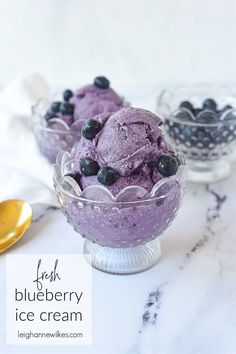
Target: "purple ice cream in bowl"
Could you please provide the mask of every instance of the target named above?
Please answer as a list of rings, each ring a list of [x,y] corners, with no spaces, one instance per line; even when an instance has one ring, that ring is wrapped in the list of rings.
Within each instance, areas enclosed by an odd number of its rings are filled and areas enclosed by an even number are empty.
[[[153,266],[159,258],[161,253],[159,236],[166,230],[175,217],[180,205],[186,180],[186,166],[183,157],[177,155],[165,140],[161,129],[162,121],[158,116],[144,109],[125,107],[116,112],[100,114],[84,122],[81,131],[81,140],[75,144],[71,151],[59,153],[54,169],[54,185],[61,208],[68,221],[81,236],[85,238],[84,253],[91,265],[100,270],[116,274],[130,274],[140,272]]]
[[[34,133],[40,150],[51,162],[55,163],[57,154],[61,151],[69,151],[80,138],[81,128],[85,120],[99,114],[107,112],[113,112],[118,110],[123,107],[129,104],[111,88],[109,80],[103,76],[97,76],[92,84],[84,86],[74,92],[68,89],[63,92],[62,98],[57,96],[52,99],[41,99],[32,109]]]

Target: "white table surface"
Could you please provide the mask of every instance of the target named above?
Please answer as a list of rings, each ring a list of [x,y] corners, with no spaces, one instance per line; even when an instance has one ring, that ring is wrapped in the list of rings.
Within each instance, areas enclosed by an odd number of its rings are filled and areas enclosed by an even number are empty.
[[[236,205],[236,163],[229,179],[209,186],[188,184],[186,193],[182,207],[175,221],[161,238],[162,256],[157,265],[144,273],[128,276],[116,276],[93,270],[93,344],[89,346],[7,346],[5,342],[5,267],[6,253],[0,256],[0,354],[17,353],[27,354],[42,353],[124,354],[236,354],[236,338],[235,334],[236,322],[236,232],[235,227]],[[42,211],[42,215],[32,225],[26,234],[8,253],[13,254],[56,253],[83,253],[83,239],[78,236],[59,210],[50,209]],[[153,107],[154,99],[147,94],[142,100],[138,98],[136,103],[149,108]]]

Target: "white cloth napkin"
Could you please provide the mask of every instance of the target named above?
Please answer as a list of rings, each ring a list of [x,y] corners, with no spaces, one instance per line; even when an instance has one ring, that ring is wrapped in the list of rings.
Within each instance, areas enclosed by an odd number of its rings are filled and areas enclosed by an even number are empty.
[[[36,103],[39,98],[50,96],[50,87],[41,75],[36,74],[32,74],[26,77],[19,78],[0,91],[0,202],[6,199],[17,198],[22,199],[32,203],[37,203],[57,206],[55,193],[53,189],[52,175],[53,171],[52,166],[47,160],[39,151],[33,132],[32,127],[31,109],[32,105]]]

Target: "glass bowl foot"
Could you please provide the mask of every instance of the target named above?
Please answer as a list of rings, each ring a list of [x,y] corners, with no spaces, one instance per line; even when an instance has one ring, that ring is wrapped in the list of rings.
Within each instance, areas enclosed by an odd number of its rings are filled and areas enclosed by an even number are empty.
[[[161,253],[160,241],[158,237],[156,239],[149,242],[143,245],[139,245],[134,247],[118,248],[104,247],[86,240],[84,246],[84,253],[85,257],[90,264],[95,268],[108,273],[117,274],[132,274],[141,272],[155,265],[160,257]]]
[[[219,181],[226,178],[230,173],[230,162],[226,160],[210,161],[203,161],[187,160],[188,174],[188,179],[190,182],[205,183],[211,183]]]

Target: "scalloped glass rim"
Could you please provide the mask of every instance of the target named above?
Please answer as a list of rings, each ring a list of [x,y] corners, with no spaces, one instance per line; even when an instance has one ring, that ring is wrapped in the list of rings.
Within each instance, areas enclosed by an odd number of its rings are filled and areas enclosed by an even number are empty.
[[[66,134],[68,133],[74,135],[78,135],[78,131],[80,134],[80,130],[74,130],[68,125],[62,119],[58,118],[57,119],[62,121],[64,125],[68,127],[64,130],[56,129],[52,129],[48,127],[43,125],[44,120],[45,121],[44,117],[44,113],[40,109],[42,104],[47,102],[47,106],[49,106],[52,101],[51,99],[45,98],[40,98],[36,103],[36,104],[31,107],[31,110],[33,117],[38,116],[36,117],[41,117],[37,121],[35,117],[34,119],[35,123],[39,126],[37,128],[43,131],[56,133],[61,134]],[[126,106],[130,106],[130,103],[128,101],[127,102],[123,96],[120,96],[123,102],[123,106],[128,107]],[[84,122],[84,120],[79,120],[80,122]]]
[[[181,123],[185,125],[197,127],[220,127],[225,126],[236,125],[236,110],[235,108],[225,111],[220,118],[220,119],[222,119],[217,122],[207,123],[198,122],[194,119],[196,119],[192,113],[192,112],[187,109],[183,108],[178,108],[169,115],[165,114],[165,120],[169,120],[179,124],[181,124]],[[188,113],[192,120],[190,121],[176,117],[177,113],[184,113]],[[235,115],[235,119],[223,120],[229,113],[234,113]],[[204,110],[205,114],[207,111],[213,115],[216,113],[211,110]]]
[[[227,115],[233,113],[236,117],[236,87],[233,87],[227,84],[213,84],[201,83],[199,84],[181,84],[172,86],[161,91],[157,98],[156,111],[160,113],[163,116],[164,120],[168,119],[176,123],[181,123],[187,126],[204,127],[218,127],[236,125],[236,119],[225,119]],[[219,118],[217,115],[217,121],[209,123],[197,122],[195,116],[187,108],[176,108],[180,101],[189,100],[194,101],[197,106],[205,98],[208,96],[215,97],[218,103],[222,108],[229,103],[234,108],[226,110]],[[175,115],[181,112],[189,113],[190,121],[188,120],[176,117]],[[207,110],[211,114],[215,117],[215,111]],[[197,117],[201,115],[201,111],[197,116]]]
[[[213,83],[183,84],[173,85],[166,88],[162,89],[160,93],[157,97],[157,108],[163,106],[168,107],[170,112],[175,109],[174,107],[170,108],[170,102],[174,101],[174,102],[178,103],[185,100],[194,100],[194,104],[198,104],[202,103],[202,100],[210,96],[211,96],[217,99],[217,103],[223,108],[224,105],[229,104],[236,108],[236,86],[228,83],[217,84]],[[170,96],[167,101],[166,96]]]
[[[142,189],[145,191],[145,195],[147,195],[147,191],[143,188],[139,186],[131,185],[124,188],[115,196],[104,186],[96,185],[87,187],[82,191],[79,186],[81,193],[92,190],[99,190],[104,192],[110,197],[110,201],[101,201],[97,200],[89,199],[76,193],[74,189],[75,194],[70,192],[64,188],[62,183],[63,179],[62,169],[67,165],[71,164],[73,160],[73,156],[70,155],[74,153],[72,148],[71,153],[67,152],[60,152],[57,157],[56,162],[54,165],[54,173],[53,177],[55,186],[55,188],[59,188],[62,193],[67,196],[75,200],[83,203],[101,206],[118,206],[139,205],[143,205],[147,204],[151,202],[162,201],[171,196],[171,193],[167,195],[154,196],[157,192],[165,183],[169,182],[174,181],[180,185],[185,183],[186,179],[187,170],[185,160],[183,155],[178,155],[181,162],[176,175],[167,178],[163,178],[154,185],[147,198],[139,199],[132,201],[125,201],[119,200],[119,197],[124,194],[132,188],[133,189],[137,187],[139,190]]]
[[[76,130],[72,130],[64,121],[59,118],[57,118],[57,119],[62,121],[64,126],[67,126],[67,128],[63,130],[57,129],[53,129],[43,125],[44,119],[44,117],[41,111],[40,110],[40,106],[43,102],[47,101],[49,106],[51,101],[49,99],[45,98],[40,98],[35,105],[33,105],[31,109],[33,117],[37,116],[41,118],[36,121],[36,118],[34,118],[34,121],[37,125],[37,129],[51,133],[66,134],[78,135],[78,131],[80,134],[80,131]]]

